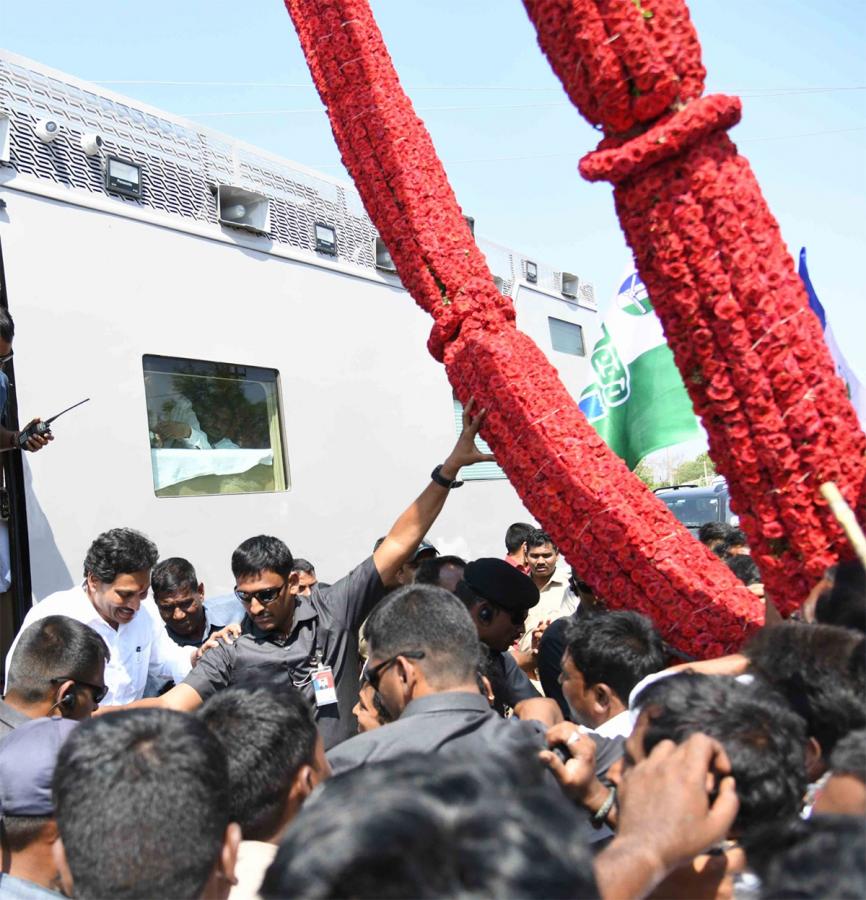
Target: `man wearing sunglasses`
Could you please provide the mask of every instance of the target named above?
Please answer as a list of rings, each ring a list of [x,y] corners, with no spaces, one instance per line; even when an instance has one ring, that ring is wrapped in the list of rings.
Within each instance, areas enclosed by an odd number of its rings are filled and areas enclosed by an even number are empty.
[[[5,697],[0,703],[0,737],[34,718],[57,716],[77,720],[88,719],[108,692],[104,680],[105,666],[110,654],[107,646],[98,633],[82,623],[61,614],[38,620],[22,632],[9,671]]]
[[[468,758],[501,754],[508,756],[532,756],[532,748],[543,746],[544,728],[537,722],[500,718],[479,690],[477,676],[479,646],[477,629],[463,603],[449,591],[433,585],[415,584],[397,589],[374,611],[366,625],[370,654],[364,677],[377,693],[394,722],[356,736],[330,751],[327,758],[337,774],[367,763],[374,763],[412,753],[458,753]]]
[[[14,336],[14,323],[7,309],[0,308],[0,419],[4,415],[8,395],[9,381],[5,368],[13,359],[12,343]],[[12,431],[0,425],[0,451],[18,449],[18,437],[20,432]],[[44,435],[33,435],[24,445],[24,449],[35,453],[49,442],[54,439],[52,434],[49,432]],[[42,420],[36,417],[24,429]]]
[[[185,680],[160,697],[140,701],[134,706],[154,706],[190,712],[224,687],[295,686],[314,704],[318,726],[327,749],[356,733],[357,725],[352,710],[358,699],[358,632],[361,624],[397,579],[401,567],[410,560],[439,514],[462,466],[494,458],[479,451],[474,443],[486,411],[474,416],[472,399],[465,406],[462,433],[444,463],[432,470],[430,482],[414,502],[402,513],[373,554],[330,587],[314,586],[309,596],[299,595],[299,578],[290,549],[278,538],[262,535],[245,540],[232,555],[232,570],[236,580],[236,595],[247,610],[242,635],[230,645],[220,645],[208,651]]]

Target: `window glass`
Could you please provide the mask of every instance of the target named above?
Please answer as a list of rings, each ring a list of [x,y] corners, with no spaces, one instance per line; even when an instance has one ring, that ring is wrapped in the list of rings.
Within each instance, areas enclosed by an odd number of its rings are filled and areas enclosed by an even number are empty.
[[[688,526],[695,527],[709,521],[722,521],[723,519],[719,496],[701,497],[674,495],[662,498],[679,521]]]
[[[506,475],[496,462],[481,462],[462,468],[458,477],[462,480],[484,480],[507,479]],[[454,396],[453,401],[454,418],[456,434],[459,436],[462,431],[462,421],[463,407],[459,400]],[[479,450],[484,453],[492,453],[490,447],[479,435],[475,442]]]
[[[279,491],[287,488],[287,475],[283,447],[277,370],[248,366],[155,356],[143,356],[143,366],[154,492],[161,497],[188,496]]]
[[[548,317],[551,340],[553,350],[578,356],[585,356],[582,328],[579,324],[569,322],[552,317]]]

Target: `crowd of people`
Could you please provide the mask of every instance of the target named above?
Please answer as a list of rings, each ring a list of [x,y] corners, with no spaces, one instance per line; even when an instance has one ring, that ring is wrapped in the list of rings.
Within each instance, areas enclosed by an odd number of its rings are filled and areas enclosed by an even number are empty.
[[[408,897],[864,897],[866,889],[866,574],[858,563],[841,563],[803,601],[799,621],[770,623],[751,637],[738,654],[711,660],[684,659],[665,643],[648,619],[595,594],[581,573],[567,569],[550,534],[523,522],[507,528],[503,558],[442,557],[426,538],[463,466],[484,458],[473,441],[483,418],[468,403],[461,435],[453,451],[366,559],[333,584],[319,582],[313,563],[295,557],[277,536],[253,535],[232,553],[233,595],[210,598],[189,559],[160,557],[149,538],[127,527],[97,535],[83,562],[83,582],[32,607],[8,655],[0,713],[1,897],[159,898]],[[709,522],[698,535],[761,595],[741,531]]]

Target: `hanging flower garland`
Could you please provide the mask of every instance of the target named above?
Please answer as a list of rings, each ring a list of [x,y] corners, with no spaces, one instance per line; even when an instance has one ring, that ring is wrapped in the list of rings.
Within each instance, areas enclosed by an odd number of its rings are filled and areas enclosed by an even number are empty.
[[[606,446],[586,421],[545,356],[530,339],[515,329],[512,302],[500,295],[465,222],[429,136],[402,89],[366,0],[286,0],[313,77],[327,110],[344,163],[354,179],[369,214],[386,243],[405,287],[435,321],[428,347],[444,363],[455,392],[464,403],[472,396],[489,411],[483,434],[529,510],[544,524],[581,575],[614,606],[636,609],[649,615],[673,647],[702,658],[738,648],[745,636],[763,621],[762,605],[717,558],[697,541]],[[658,54],[652,67],[640,74],[646,87],[670,83],[670,73]]]
[[[542,47],[572,100],[588,120],[603,127],[607,136],[579,165],[585,179],[612,181],[618,216],[695,408],[708,433],[711,457],[729,484],[732,500],[767,588],[784,613],[793,611],[829,565],[851,549],[817,487],[832,480],[862,517],[866,512],[866,441],[833,363],[801,282],[749,166],[725,133],[740,117],[739,99],[722,96],[702,97],[704,75],[699,45],[683,0],[524,0]],[[656,88],[642,69],[643,61],[663,58],[668,76],[658,70]],[[599,51],[590,57],[576,55],[575,47],[588,47],[594,40]],[[634,98],[630,111],[622,105],[625,95]],[[672,99],[671,72],[679,85]]]

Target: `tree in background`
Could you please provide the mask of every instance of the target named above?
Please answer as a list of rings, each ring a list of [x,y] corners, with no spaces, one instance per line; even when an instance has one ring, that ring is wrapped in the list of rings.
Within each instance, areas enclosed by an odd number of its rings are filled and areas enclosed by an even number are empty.
[[[677,466],[674,472],[674,484],[684,484],[688,483],[708,485],[716,473],[715,467],[707,452],[703,452],[694,459],[686,461]]]

